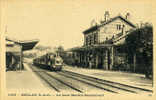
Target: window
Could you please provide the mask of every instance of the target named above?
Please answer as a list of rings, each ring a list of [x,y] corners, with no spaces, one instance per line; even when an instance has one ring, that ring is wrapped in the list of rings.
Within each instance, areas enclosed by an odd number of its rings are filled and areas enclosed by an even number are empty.
[[[91,36],[87,36],[86,41],[86,45],[88,45],[86,46],[91,45]]]
[[[121,25],[119,25],[119,31],[121,29]]]
[[[98,43],[97,42],[97,33],[95,33],[94,36],[94,44]]]
[[[88,45],[88,37],[86,37],[86,45]]]
[[[91,37],[90,41],[91,39],[91,46],[93,43],[93,37],[94,39],[93,35],[89,36]]]
[[[119,24],[117,24],[117,30],[121,30],[121,25]]]
[[[90,42],[89,40],[89,45],[93,44],[92,43],[92,36],[90,36],[89,38]]]

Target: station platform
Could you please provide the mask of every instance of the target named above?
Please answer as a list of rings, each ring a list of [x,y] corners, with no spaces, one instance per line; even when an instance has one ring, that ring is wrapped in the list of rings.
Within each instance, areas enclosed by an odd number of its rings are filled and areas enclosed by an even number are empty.
[[[132,73],[128,72],[115,71],[111,71],[99,69],[92,69],[84,68],[76,67],[68,66],[64,66],[64,70],[70,71],[81,74],[93,77],[100,79],[106,80],[109,81],[118,83],[127,85],[136,87],[150,90],[153,90],[153,80],[145,78],[145,75],[141,74]]]
[[[23,93],[30,93],[34,92],[36,93],[40,93],[44,91],[45,91],[46,94],[48,91],[52,91],[50,89],[45,86],[44,85],[42,81],[35,75],[26,63],[24,63],[24,66],[25,70],[17,71],[7,71],[6,74],[6,88],[7,92],[16,92],[17,94],[20,93],[18,94]]]

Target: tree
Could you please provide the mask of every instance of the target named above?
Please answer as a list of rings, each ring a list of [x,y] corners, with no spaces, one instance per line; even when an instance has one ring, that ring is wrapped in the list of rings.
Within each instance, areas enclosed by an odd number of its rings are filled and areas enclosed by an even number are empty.
[[[34,48],[40,51],[43,51],[49,49],[51,49],[51,47],[47,46],[39,45]]]
[[[58,52],[63,52],[64,50],[63,46],[59,46],[57,49]]]
[[[144,24],[140,27],[139,27],[136,29],[130,32],[131,33],[127,36],[125,44],[127,47],[126,51],[129,56],[137,54],[142,56],[143,58],[141,59],[145,66],[144,67],[144,72],[147,78],[148,77],[149,77],[150,74],[152,74],[153,54],[153,26],[151,24],[147,23]],[[138,66],[141,67],[143,66]]]

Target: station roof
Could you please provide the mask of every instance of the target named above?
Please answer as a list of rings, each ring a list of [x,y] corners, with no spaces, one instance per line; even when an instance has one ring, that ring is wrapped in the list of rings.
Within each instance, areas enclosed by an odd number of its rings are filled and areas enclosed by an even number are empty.
[[[22,49],[23,51],[33,49],[33,47],[39,42],[37,41],[36,41],[32,40],[34,41],[29,42],[31,41],[27,42],[25,42],[19,43],[22,45]]]
[[[114,21],[117,19],[123,20],[125,22],[132,27],[135,28],[136,26],[128,20],[123,17],[119,15],[120,16],[117,16],[113,18],[112,18],[109,20],[99,25],[96,25],[91,27],[83,32],[83,34],[87,34],[96,30],[100,27],[101,27]]]
[[[23,41],[17,40],[6,38],[6,40],[14,43],[15,44],[23,45],[22,46],[22,51],[30,50],[34,48],[33,47],[40,41],[38,39],[32,40],[25,40]]]

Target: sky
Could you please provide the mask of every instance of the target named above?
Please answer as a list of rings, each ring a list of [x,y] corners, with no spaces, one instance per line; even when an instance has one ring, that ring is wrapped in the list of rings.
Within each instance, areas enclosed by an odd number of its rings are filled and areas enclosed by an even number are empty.
[[[137,23],[144,22],[151,22],[151,16],[152,6],[150,0],[145,0],[143,3],[143,0],[114,0],[114,2],[111,1],[113,0],[7,0],[6,7],[5,7],[6,32],[7,36],[21,40],[25,40],[38,39],[40,40],[38,44],[39,45],[51,46],[52,47],[63,46],[65,49],[83,45],[83,31],[89,28],[90,24],[93,19],[97,21],[98,22],[102,19],[104,19],[104,15],[105,11],[109,11],[110,15],[111,18],[120,14],[124,17],[129,11],[130,15],[130,21],[135,24]]]

